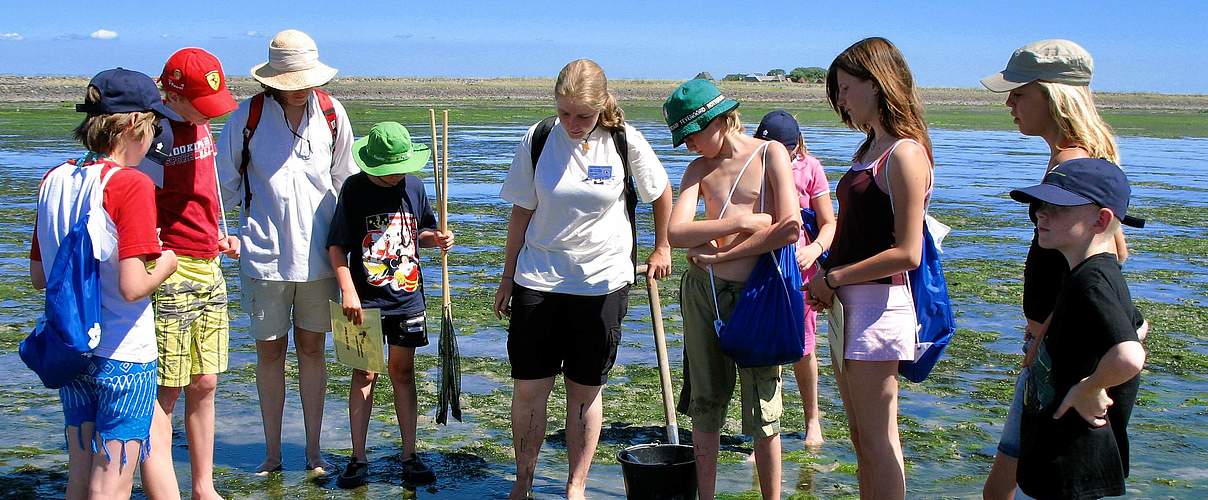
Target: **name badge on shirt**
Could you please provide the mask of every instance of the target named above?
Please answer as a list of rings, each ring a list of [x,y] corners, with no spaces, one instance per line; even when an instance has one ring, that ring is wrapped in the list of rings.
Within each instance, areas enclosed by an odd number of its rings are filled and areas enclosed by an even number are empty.
[[[587,180],[597,184],[603,184],[607,181],[612,179],[612,165],[593,165],[588,167],[588,176]]]

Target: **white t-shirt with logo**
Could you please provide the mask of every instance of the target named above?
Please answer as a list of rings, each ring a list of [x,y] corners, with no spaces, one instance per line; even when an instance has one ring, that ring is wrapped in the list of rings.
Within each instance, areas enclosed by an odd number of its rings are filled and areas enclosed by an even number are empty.
[[[518,256],[514,279],[516,284],[533,290],[590,296],[605,295],[634,282],[634,269],[630,258],[633,242],[624,197],[625,173],[621,158],[607,129],[598,126],[584,141],[571,139],[557,121],[544,145],[535,176],[530,153],[535,125],[528,130],[518,148],[500,193],[504,200],[534,212],[526,232],[524,243]],[[667,173],[648,142],[640,132],[626,123],[628,155],[638,197],[643,203],[650,203],[662,195],[669,182]]]

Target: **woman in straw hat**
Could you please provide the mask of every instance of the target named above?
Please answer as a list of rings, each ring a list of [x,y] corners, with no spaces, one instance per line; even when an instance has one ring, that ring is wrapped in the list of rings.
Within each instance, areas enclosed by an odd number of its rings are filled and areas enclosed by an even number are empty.
[[[670,250],[666,230],[673,199],[667,174],[648,142],[633,126],[626,124],[601,68],[593,61],[582,59],[568,63],[560,72],[554,90],[557,112],[556,121],[544,121],[531,127],[519,145],[500,193],[502,198],[513,205],[509,221],[503,274],[495,296],[495,314],[511,317],[507,345],[513,381],[512,425],[517,467],[511,498],[523,498],[529,494],[538,456],[546,432],[548,400],[559,372],[564,376],[567,409],[566,421],[569,468],[565,497],[582,498],[602,424],[602,388],[615,361],[630,285],[635,281],[633,257],[634,230],[626,205],[640,200],[654,205],[655,247],[648,260],[648,279],[662,278],[670,273]],[[622,132],[634,189],[627,195],[625,164],[618,148]],[[542,148],[533,144],[538,128],[548,133]]]
[[[932,147],[912,74],[901,52],[885,38],[871,37],[855,43],[836,57],[828,71],[826,87],[830,104],[846,125],[867,135],[853,156],[853,165],[840,180],[835,192],[839,201],[837,227],[829,257],[809,283],[809,303],[816,309],[831,307],[836,296],[844,307],[844,352],[836,376],[858,462],[858,481],[862,498],[905,498],[905,470],[897,420],[899,388],[897,378],[899,361],[914,359],[916,323],[914,307],[904,274],[921,265],[925,210],[933,183]]]
[[[338,193],[345,179],[357,171],[351,152],[354,131],[341,104],[317,88],[333,78],[337,70],[320,62],[315,42],[302,31],[286,30],[275,35],[269,45],[269,61],[251,69],[252,76],[264,86],[264,92],[241,103],[224,128],[218,144],[218,163],[225,210],[241,204],[241,251],[240,262],[243,309],[251,316],[250,331],[257,344],[257,386],[266,443],[266,458],[256,472],[262,474],[281,469],[281,425],[284,401],[284,366],[288,329],[293,328],[298,361],[300,391],[305,424],[307,469],[323,475],[331,469],[321,456],[320,439],[326,382],[325,343],[330,324],[328,301],[336,297],[337,285],[324,242],[335,209]]]
[[[1021,134],[1044,138],[1050,154],[1045,173],[1064,161],[1081,158],[1102,158],[1119,165],[1120,158],[1113,132],[1096,111],[1089,85],[1093,70],[1093,59],[1085,49],[1072,41],[1053,39],[1030,43],[1014,51],[1004,70],[981,79],[981,83],[991,91],[1008,94],[1006,103]],[[1069,264],[1059,251],[1040,248],[1034,236],[1024,265],[1023,308],[1026,320],[1024,367],[1017,379],[1015,396],[1006,420],[995,459],[983,489],[983,496],[988,499],[1009,499],[1015,495],[1017,468],[1021,445],[1021,423],[1023,408],[1023,386],[1038,345],[1046,332],[1061,282],[1069,271]],[[1128,255],[1122,231],[1115,234],[1117,256],[1121,263]],[[1143,340],[1148,326],[1134,306],[1131,315]],[[1108,413],[1125,412],[1129,410],[1113,405]]]

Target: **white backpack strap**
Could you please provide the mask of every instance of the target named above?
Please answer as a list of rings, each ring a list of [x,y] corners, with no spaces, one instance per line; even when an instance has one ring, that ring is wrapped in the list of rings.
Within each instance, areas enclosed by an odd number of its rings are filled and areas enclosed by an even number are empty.
[[[718,216],[718,220],[723,217],[726,210],[730,204],[734,193],[745,172],[753,160],[760,152],[757,148],[748,159],[740,171],[730,191],[729,192],[721,210]],[[765,153],[768,144],[766,143],[760,146]]]
[[[750,164],[756,156],[760,154],[760,148],[765,157],[768,143],[764,142],[757,150],[753,152],[741,169],[718,215],[718,219],[722,218],[732,199],[734,193],[742,178]],[[715,308],[715,330],[720,333],[719,325],[722,324],[715,286],[715,279],[713,271],[712,264],[708,264],[708,269],[710,280],[710,285],[713,297],[713,301]],[[759,195],[762,209],[762,189],[764,180],[761,179]],[[764,167],[764,175],[766,178],[766,161]]]

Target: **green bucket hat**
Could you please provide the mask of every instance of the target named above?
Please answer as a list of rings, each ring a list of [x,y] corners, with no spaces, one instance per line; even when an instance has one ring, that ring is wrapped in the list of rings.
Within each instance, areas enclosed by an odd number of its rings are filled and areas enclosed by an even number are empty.
[[[681,84],[667,99],[663,105],[663,113],[666,123],[672,134],[673,146],[678,148],[683,142],[685,137],[702,130],[715,118],[740,106],[736,100],[725,97],[711,81],[700,79],[694,79]]]
[[[354,142],[352,149],[354,160],[367,175],[382,176],[411,173],[420,170],[427,162],[431,154],[428,146],[423,144],[414,144],[407,129],[397,122],[381,122],[372,126],[368,134]]]

